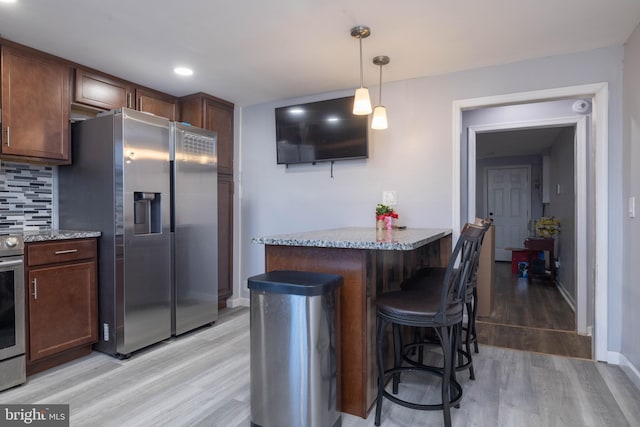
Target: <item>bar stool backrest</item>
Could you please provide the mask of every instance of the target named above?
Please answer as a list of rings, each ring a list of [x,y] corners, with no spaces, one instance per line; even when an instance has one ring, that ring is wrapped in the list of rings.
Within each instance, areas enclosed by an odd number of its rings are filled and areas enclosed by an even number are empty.
[[[473,226],[472,224],[465,224],[462,230],[449,261],[445,275],[442,289],[439,313],[435,317],[435,321],[445,324],[449,322],[447,319],[447,309],[456,304],[464,304],[466,296],[466,283],[471,272],[474,256],[479,242],[484,234],[484,227]],[[459,261],[457,269],[456,264]]]
[[[475,244],[473,251],[472,259],[470,267],[470,270],[466,284],[467,287],[475,287],[477,284],[477,272],[479,265],[480,253],[482,246],[483,240],[486,232],[492,224],[493,221],[476,218],[475,224],[466,224],[470,227],[481,230],[481,235],[479,239]]]

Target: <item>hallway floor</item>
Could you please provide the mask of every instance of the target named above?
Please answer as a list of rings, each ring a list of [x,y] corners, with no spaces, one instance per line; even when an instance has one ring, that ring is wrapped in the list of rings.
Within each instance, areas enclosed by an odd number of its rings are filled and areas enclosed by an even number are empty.
[[[511,263],[496,262],[495,288],[496,294],[493,313],[490,317],[478,317],[477,329],[480,343],[495,346],[542,353],[590,359],[592,358],[591,347],[591,337],[578,335],[576,331],[575,314],[558,289],[549,282],[544,280],[519,278],[511,274]]]

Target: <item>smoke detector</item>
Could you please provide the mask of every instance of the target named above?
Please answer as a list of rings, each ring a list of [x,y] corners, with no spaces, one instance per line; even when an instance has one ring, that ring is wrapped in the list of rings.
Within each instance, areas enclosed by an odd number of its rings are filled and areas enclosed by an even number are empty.
[[[572,109],[575,113],[584,114],[588,112],[590,108],[590,104],[589,101],[585,100],[576,100],[572,105]]]

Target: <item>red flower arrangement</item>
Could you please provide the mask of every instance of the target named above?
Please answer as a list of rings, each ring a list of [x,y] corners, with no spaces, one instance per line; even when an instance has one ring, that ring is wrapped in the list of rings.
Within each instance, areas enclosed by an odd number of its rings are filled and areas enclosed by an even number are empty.
[[[394,219],[398,219],[398,214],[390,207],[386,205],[382,204],[377,204],[376,207],[376,220],[384,220],[386,216],[387,217],[390,217]]]

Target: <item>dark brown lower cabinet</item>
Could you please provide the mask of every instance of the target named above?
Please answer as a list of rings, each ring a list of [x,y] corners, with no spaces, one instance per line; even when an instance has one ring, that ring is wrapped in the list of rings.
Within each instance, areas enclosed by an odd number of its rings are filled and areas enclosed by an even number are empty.
[[[92,345],[98,339],[97,302],[97,282],[96,239],[81,239],[71,241],[28,244],[26,252],[27,308],[27,336],[28,340],[27,359],[27,375],[33,374],[89,353]]]

